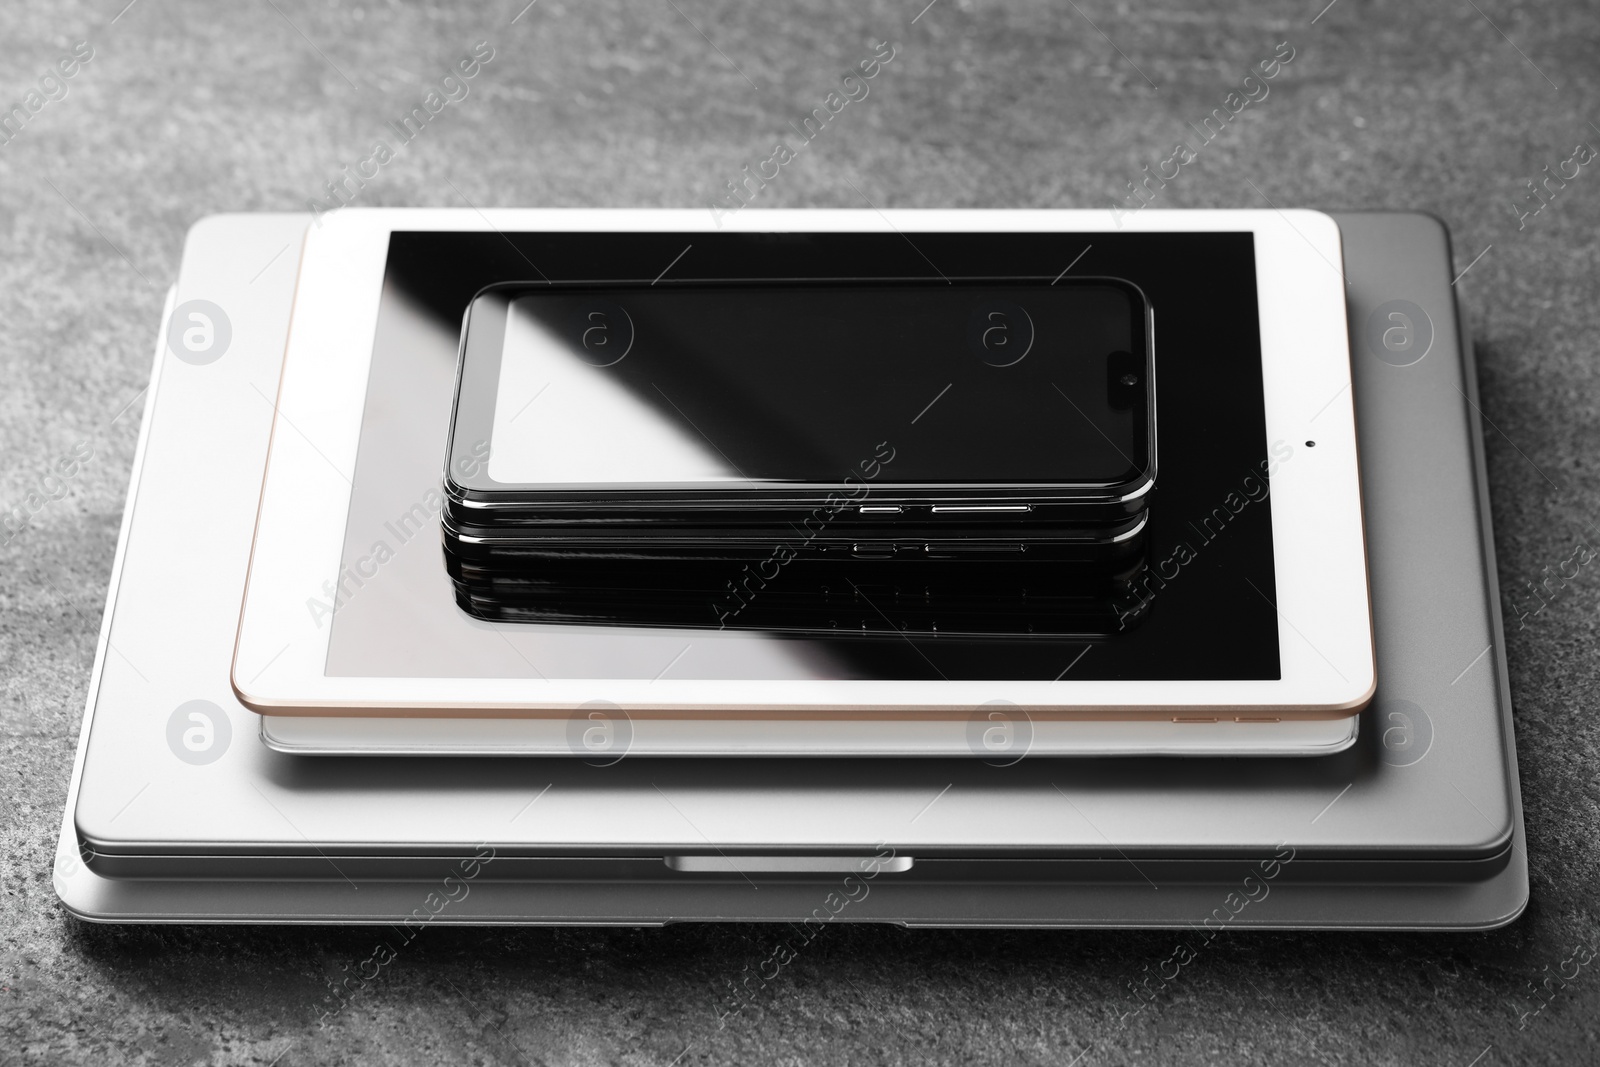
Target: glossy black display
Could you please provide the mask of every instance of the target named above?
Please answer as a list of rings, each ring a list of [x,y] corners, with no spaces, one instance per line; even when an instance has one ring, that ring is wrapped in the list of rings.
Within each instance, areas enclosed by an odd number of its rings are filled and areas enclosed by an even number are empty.
[[[345,564],[370,577],[335,614],[327,661],[330,675],[409,677],[599,677],[652,679],[672,660],[672,678],[859,679],[1268,679],[1280,677],[1269,467],[1294,461],[1299,443],[1267,441],[1255,263],[1251,233],[914,233],[842,234],[626,233],[395,233],[391,240],[345,544]],[[667,268],[678,282],[842,277],[892,279],[1055,277],[1071,263],[1073,274],[1126,278],[1143,292],[1156,312],[1161,466],[1149,503],[1146,562],[1133,587],[1139,623],[1084,637],[818,636],[640,627],[525,625],[491,632],[459,610],[439,544],[440,480],[461,324],[474,295],[496,283],[652,279]],[[913,403],[902,428],[915,431]],[[416,514],[433,522],[414,531]],[[403,545],[396,528],[419,543]]]
[[[1026,484],[1135,487],[1150,471],[1147,307],[1137,288],[1112,279],[825,281],[541,285],[493,290],[475,300],[467,318],[456,435],[490,442],[492,483],[521,487],[638,488],[740,483],[840,483],[869,469],[880,485]],[[480,333],[503,344],[477,343]]]

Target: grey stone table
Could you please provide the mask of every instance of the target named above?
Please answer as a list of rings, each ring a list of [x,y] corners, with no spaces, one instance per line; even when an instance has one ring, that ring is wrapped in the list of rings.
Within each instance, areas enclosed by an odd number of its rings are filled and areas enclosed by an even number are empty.
[[[1600,454],[1597,259],[1600,171],[1577,146],[1600,144],[1596,83],[1600,14],[1593,3],[1454,0],[1387,6],[1363,0],[1128,4],[910,0],[752,6],[724,0],[482,2],[6,0],[0,14],[0,336],[0,1062],[298,1063],[340,1061],[561,1063],[1016,1062],[1352,1062],[1444,1065],[1596,1062],[1600,963],[1539,998],[1531,990],[1576,953],[1600,950],[1596,680]],[[81,925],[55,902],[49,872],[123,501],[153,333],[188,224],[211,211],[304,210],[353,173],[342,195],[364,205],[713,206],[882,41],[894,56],[754,201],[760,206],[1111,207],[1264,61],[1293,52],[1266,85],[1156,196],[1163,207],[1292,205],[1432,210],[1453,226],[1477,339],[1534,889],[1528,914],[1505,930],[1481,935],[1236,935],[1219,941],[1144,1011],[1130,985],[1170,952],[1171,934],[918,932],[832,927],[744,1012],[718,1027],[723,984],[767,956],[781,929],[692,927],[659,931],[433,930],[327,1030],[315,1026],[330,979],[369,954],[371,934],[333,929],[119,929]],[[438,114],[402,139],[393,128],[436,90]],[[466,82],[442,81],[481,41],[479,70]],[[1548,169],[1571,176],[1535,200],[1527,185]]]

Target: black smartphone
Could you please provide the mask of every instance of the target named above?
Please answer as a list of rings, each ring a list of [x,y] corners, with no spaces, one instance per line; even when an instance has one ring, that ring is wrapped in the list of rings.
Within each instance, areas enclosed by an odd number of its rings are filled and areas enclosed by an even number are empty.
[[[827,527],[838,538],[957,542],[998,525],[1012,541],[1032,527],[1083,530],[1108,540],[1126,535],[1142,512],[1156,472],[1153,317],[1139,288],[1114,278],[826,279],[613,282],[497,285],[477,294],[465,315],[445,480],[448,510],[458,530],[499,531],[511,538],[583,539],[596,529],[635,530],[647,541],[674,527],[714,539],[729,527],[765,531]]]

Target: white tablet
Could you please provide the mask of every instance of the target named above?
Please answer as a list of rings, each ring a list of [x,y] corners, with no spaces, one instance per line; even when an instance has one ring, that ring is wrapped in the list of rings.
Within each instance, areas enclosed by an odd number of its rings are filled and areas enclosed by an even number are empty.
[[[308,229],[231,677],[241,701],[266,715],[568,718],[586,707],[618,708],[633,720],[828,720],[982,722],[985,708],[1014,706],[1031,721],[1147,720],[1193,722],[1347,721],[1370,700],[1375,681],[1339,232],[1331,218],[1313,211],[1148,211],[1121,220],[1093,211],[746,211],[716,220],[697,210],[343,210]],[[463,312],[480,290],[509,282],[662,278],[808,278],[1105,277],[1136,284],[1152,306],[1160,472],[1148,503],[1147,558],[1119,630],[1084,636],[798,635],[751,630],[485,622],[457,608],[440,546],[441,486]],[[914,449],[919,433],[983,432],[936,418],[942,393],[933,380],[908,382],[902,410],[884,410],[884,438]],[[563,403],[524,374],[505,374],[497,403],[524,420]],[[1067,399],[1055,417],[1081,418]]]

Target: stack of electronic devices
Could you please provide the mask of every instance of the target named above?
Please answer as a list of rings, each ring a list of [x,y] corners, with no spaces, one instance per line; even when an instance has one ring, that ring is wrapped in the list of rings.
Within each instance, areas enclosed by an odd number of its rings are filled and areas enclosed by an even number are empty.
[[[1528,890],[1471,357],[1455,303],[1444,227],[1426,216],[1277,212],[805,212],[345,210],[326,216],[222,216],[195,226],[163,326],[56,869],[56,890],[77,915],[117,921],[637,923],[722,919],[902,922],[906,924],[1485,928],[1516,917]],[[203,483],[206,537],[191,534]]]

